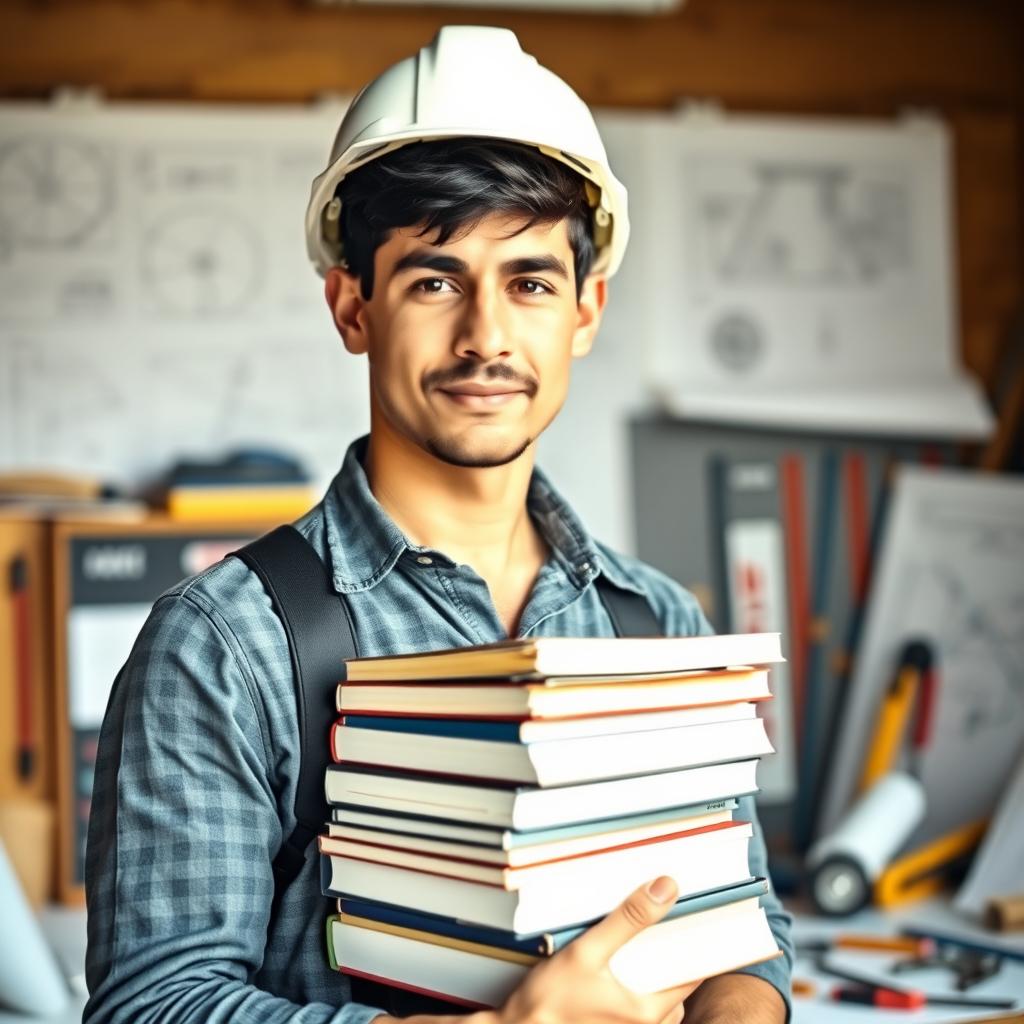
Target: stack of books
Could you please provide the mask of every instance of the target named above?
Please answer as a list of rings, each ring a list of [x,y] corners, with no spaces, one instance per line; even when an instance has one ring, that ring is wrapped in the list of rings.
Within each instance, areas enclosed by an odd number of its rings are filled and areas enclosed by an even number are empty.
[[[323,891],[338,900],[338,912],[326,922],[330,965],[342,972],[474,1007],[499,1006],[538,959],[551,956],[645,883],[663,874],[675,878],[680,897],[665,919],[628,941],[614,956],[610,966],[622,983],[637,992],[657,991],[780,955],[759,901],[767,880],[749,877],[748,848],[753,826],[733,817],[738,797],[755,791],[757,759],[772,750],[755,704],[770,697],[766,665],[781,660],[778,633],[682,638],[535,638],[423,654],[352,660],[339,690],[326,792],[333,813],[320,842]]]

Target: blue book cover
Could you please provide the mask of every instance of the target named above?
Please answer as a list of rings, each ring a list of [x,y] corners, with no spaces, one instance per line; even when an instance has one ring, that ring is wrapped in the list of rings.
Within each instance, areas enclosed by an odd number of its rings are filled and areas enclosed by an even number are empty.
[[[408,910],[396,906],[342,897],[339,901],[339,909],[342,913],[485,945],[541,956],[553,955],[582,933],[593,923],[558,931],[531,935],[517,935],[511,932],[462,923],[453,919]],[[768,881],[762,877],[753,878],[738,884],[693,895],[678,901],[665,917],[665,920],[710,909],[749,898],[762,896],[768,892]]]
[[[345,715],[342,720],[347,727],[426,735],[500,742],[517,743],[521,741],[521,722],[426,718],[397,717],[362,715]]]

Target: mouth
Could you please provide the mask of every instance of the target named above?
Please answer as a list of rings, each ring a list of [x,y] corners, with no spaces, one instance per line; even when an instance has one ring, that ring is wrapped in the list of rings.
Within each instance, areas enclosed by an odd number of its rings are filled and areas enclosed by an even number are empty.
[[[443,388],[439,389],[442,395],[455,404],[467,409],[490,409],[500,407],[510,403],[526,393],[520,389],[512,390],[496,390],[464,385],[457,388]]]

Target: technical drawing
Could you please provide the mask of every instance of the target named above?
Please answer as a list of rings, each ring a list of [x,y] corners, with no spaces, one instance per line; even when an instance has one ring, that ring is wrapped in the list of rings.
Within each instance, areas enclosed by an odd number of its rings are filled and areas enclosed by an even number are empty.
[[[836,751],[821,829],[827,833],[850,803],[880,707],[905,643],[920,638],[932,648],[935,666],[930,738],[916,755],[927,798],[927,814],[910,848],[989,813],[1019,756],[1024,735],[1024,488],[1014,479],[983,478],[968,472],[903,465],[898,470],[871,592],[869,610],[843,712],[844,731]]]
[[[910,193],[905,182],[893,173],[877,174],[847,163],[821,164],[757,160],[719,166],[717,161],[703,161],[697,168],[693,197],[705,270],[722,285],[790,285],[874,287],[911,268]]]
[[[111,163],[99,145],[74,139],[39,138],[15,140],[0,146],[0,232],[10,244],[37,247],[78,245],[87,240],[111,213],[114,199],[114,181]]]
[[[258,296],[262,277],[262,249],[255,227],[240,216],[226,209],[189,209],[175,211],[160,218],[143,238],[141,269],[143,280],[157,306],[166,313],[190,317],[231,314],[241,311]]]
[[[85,348],[80,351],[48,351],[39,347],[20,347],[13,352],[10,367],[12,390],[19,408],[19,447],[25,461],[53,462],[57,453],[60,464],[91,472],[106,468],[112,450],[126,433],[119,425],[127,420],[131,405],[130,384],[118,379],[117,371]],[[61,396],[61,401],[52,401],[53,393]]]
[[[716,360],[727,370],[739,373],[750,371],[759,361],[765,352],[765,339],[763,329],[753,317],[744,313],[730,312],[720,317],[712,326],[709,339],[711,351]]]

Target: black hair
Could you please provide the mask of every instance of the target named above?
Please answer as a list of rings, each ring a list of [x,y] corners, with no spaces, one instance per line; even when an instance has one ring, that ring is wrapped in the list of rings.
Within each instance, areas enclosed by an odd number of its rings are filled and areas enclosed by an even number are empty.
[[[526,218],[519,232],[538,224],[567,220],[568,239],[573,252],[577,297],[593,262],[594,250],[584,177],[571,168],[527,145],[507,141],[472,137],[410,143],[353,171],[340,183],[337,194],[341,201],[341,234],[345,262],[350,272],[359,277],[363,296],[370,299],[374,286],[374,253],[395,229],[422,226],[421,236],[431,235],[432,244],[444,244],[458,233],[467,233],[489,214],[499,213]]]

